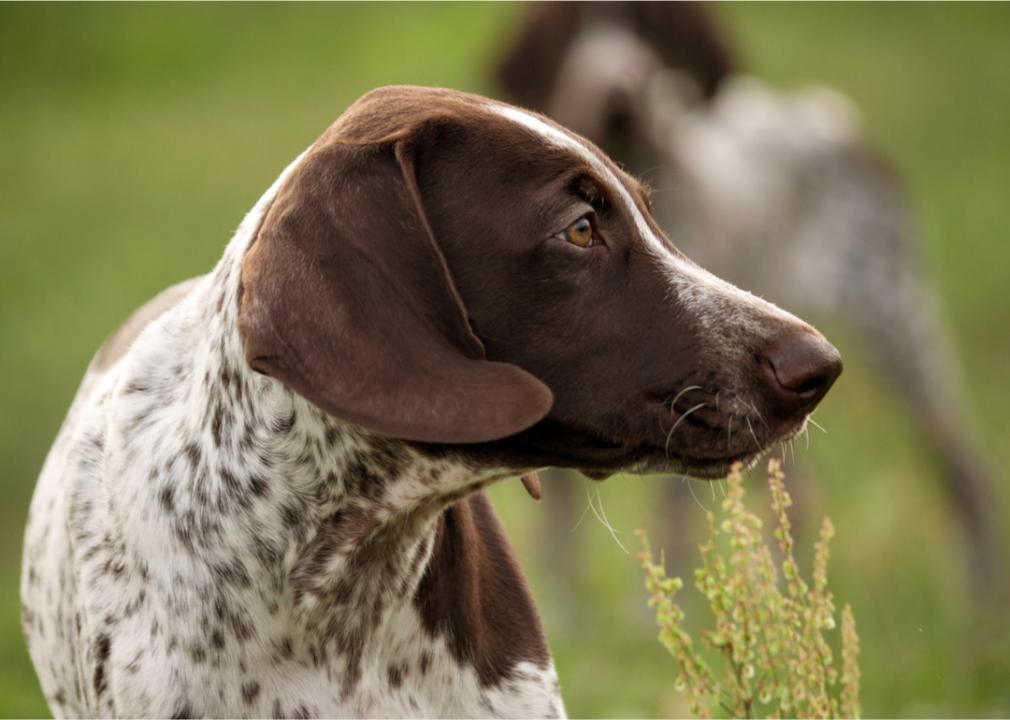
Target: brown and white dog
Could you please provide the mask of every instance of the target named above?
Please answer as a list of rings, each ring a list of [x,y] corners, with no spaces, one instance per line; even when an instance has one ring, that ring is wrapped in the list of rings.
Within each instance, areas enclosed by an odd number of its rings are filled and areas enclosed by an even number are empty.
[[[561,716],[565,707],[531,595],[482,487],[542,466],[572,467],[599,477],[618,471],[670,471],[717,478],[735,462],[750,463],[766,445],[795,434],[842,369],[837,352],[816,331],[795,317],[706,273],[678,252],[653,221],[646,192],[591,144],[545,118],[476,96],[436,89],[390,86],[364,95],[288,168],[248,214],[213,272],[168,290],[138,312],[96,355],[42,471],[26,531],[22,592],[24,630],[46,697],[58,716]]]

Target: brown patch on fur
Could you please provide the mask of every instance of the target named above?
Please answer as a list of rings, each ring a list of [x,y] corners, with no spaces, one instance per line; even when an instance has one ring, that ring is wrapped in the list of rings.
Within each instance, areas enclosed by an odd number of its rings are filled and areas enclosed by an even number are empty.
[[[241,688],[241,692],[243,700],[246,705],[251,705],[258,696],[260,692],[261,688],[259,683],[255,681],[251,681],[243,684]]]
[[[415,601],[428,632],[445,636],[457,662],[473,664],[483,686],[493,685],[509,675],[511,669],[520,661],[529,661],[543,667],[549,662],[549,652],[541,624],[529,589],[487,494],[480,491],[446,510],[440,518],[434,549],[426,573],[415,595]]]
[[[105,666],[110,654],[110,637],[105,634],[100,634],[96,642],[94,651],[95,663],[95,668],[93,681],[96,697],[100,697],[108,689]]]

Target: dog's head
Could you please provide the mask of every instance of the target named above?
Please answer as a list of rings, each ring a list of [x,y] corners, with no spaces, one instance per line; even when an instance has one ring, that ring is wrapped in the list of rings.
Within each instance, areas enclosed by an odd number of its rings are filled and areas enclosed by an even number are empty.
[[[699,476],[719,476],[734,462],[751,460],[769,444],[796,433],[842,369],[837,352],[814,329],[787,313],[712,276],[678,253],[650,216],[648,194],[590,143],[537,115],[475,96],[444,90],[392,86],[369,93],[352,106],[317,142],[279,190],[243,263],[240,328],[251,367],[277,378],[327,412],[384,435],[414,442],[453,445],[500,467],[566,466],[601,475],[618,470],[682,472]]]

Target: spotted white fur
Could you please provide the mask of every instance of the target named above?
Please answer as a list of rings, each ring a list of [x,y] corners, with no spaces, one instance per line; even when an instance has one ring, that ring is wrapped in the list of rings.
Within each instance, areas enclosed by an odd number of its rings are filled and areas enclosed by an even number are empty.
[[[43,469],[33,500],[26,532],[22,588],[24,630],[43,691],[55,716],[398,717],[545,717],[565,714],[553,665],[519,662],[496,683],[482,682],[472,665],[457,660],[443,636],[428,629],[411,599],[431,556],[437,516],[446,503],[495,479],[495,474],[395,447],[396,461],[377,466],[378,439],[326,415],[273,379],[253,373],[246,365],[236,323],[241,261],[280,186],[302,159],[291,164],[247,215],[214,271],[177,290],[186,297],[147,325],[120,359],[104,367],[97,358],[87,373]],[[391,538],[396,557],[372,565],[354,554],[361,541],[399,523]],[[354,485],[360,474],[382,478],[382,484]],[[333,601],[336,592],[346,593],[347,603]],[[352,566],[356,580],[343,579]]]

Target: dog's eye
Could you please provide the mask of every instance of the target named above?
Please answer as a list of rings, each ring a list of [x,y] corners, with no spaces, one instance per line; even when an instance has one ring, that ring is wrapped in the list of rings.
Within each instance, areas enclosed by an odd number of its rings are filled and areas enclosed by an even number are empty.
[[[594,236],[592,223],[585,215],[567,227],[561,234],[564,240],[579,247],[585,248],[598,243]]]

